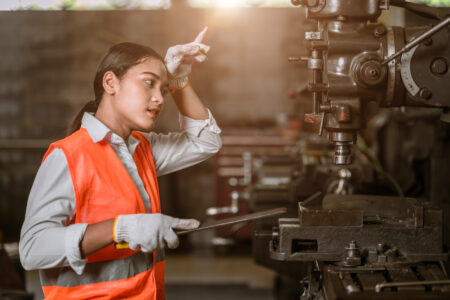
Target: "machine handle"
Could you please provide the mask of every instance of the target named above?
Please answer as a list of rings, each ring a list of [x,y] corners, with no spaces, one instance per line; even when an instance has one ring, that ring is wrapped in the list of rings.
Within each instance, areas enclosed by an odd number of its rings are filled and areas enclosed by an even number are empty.
[[[407,52],[420,43],[438,32],[450,24],[450,17],[447,17],[447,18],[431,28],[410,42],[405,45],[402,49],[385,59],[382,63],[382,65],[384,65],[406,52]]]

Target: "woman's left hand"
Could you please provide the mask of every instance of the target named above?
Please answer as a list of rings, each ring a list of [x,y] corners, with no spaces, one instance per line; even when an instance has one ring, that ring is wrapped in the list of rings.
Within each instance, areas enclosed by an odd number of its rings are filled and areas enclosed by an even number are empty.
[[[184,87],[188,81],[188,76],[191,72],[192,64],[195,62],[202,62],[206,60],[206,53],[209,51],[210,47],[202,43],[204,37],[208,28],[206,26],[198,35],[193,42],[186,44],[173,46],[169,48],[166,54],[165,61],[167,69],[171,76],[169,80],[169,88],[174,89],[179,89]]]

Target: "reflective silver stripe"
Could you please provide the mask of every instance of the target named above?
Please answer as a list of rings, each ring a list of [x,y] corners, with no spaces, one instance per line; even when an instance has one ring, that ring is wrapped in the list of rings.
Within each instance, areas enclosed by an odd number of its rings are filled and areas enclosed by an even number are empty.
[[[41,285],[46,286],[73,287],[88,284],[111,281],[129,278],[143,272],[150,270],[153,266],[153,258],[152,253],[147,253],[139,252],[131,256],[123,259],[122,259],[90,263],[86,264],[85,268],[82,275],[78,275],[69,267],[56,268],[52,269],[40,270]],[[164,250],[156,252],[156,262],[164,260]]]

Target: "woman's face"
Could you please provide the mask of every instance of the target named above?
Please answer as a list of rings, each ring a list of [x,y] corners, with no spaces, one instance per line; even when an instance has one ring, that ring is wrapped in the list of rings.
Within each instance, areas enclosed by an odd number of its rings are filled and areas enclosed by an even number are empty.
[[[163,63],[159,60],[155,58],[147,58],[140,63],[130,68],[119,80],[114,98],[114,104],[121,127],[126,130],[150,131],[154,126],[157,118],[162,108],[164,101],[164,96],[168,90],[167,83],[167,72]]]

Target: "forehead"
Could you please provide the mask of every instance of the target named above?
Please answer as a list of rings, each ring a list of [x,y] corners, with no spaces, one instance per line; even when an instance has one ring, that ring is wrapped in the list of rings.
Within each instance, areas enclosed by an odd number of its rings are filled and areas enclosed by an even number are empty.
[[[138,64],[129,69],[129,72],[134,73],[137,75],[139,74],[146,73],[153,73],[160,77],[163,81],[167,81],[167,72],[165,67],[163,63],[158,59],[150,57],[151,58],[146,58],[143,60]]]

